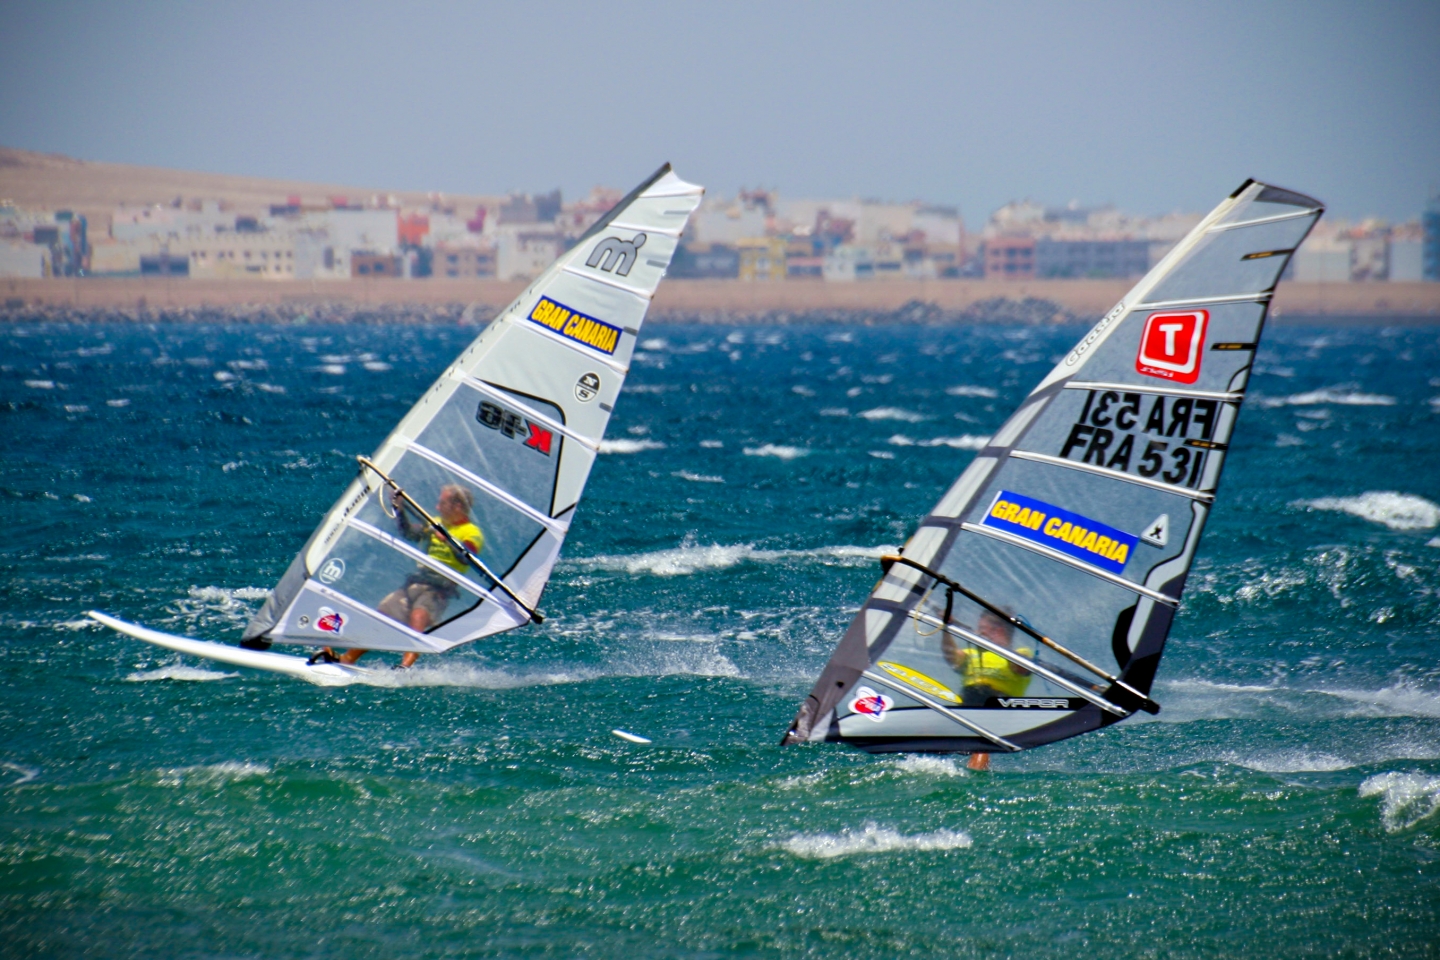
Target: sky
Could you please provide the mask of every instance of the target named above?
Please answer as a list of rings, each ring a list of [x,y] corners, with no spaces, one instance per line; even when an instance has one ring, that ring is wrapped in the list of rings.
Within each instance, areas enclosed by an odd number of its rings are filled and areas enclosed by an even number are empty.
[[[1341,217],[1414,218],[1440,184],[1440,2],[1061,3],[627,2],[456,4],[373,2],[7,2],[0,7],[6,66],[0,86],[0,144],[87,159],[388,189],[480,194],[561,189],[574,198],[598,184],[627,189],[664,162],[717,195],[763,186],[791,197],[859,197],[958,205],[972,227],[1009,200],[1111,204],[1138,214],[1208,210],[1248,176],[1310,193]]]

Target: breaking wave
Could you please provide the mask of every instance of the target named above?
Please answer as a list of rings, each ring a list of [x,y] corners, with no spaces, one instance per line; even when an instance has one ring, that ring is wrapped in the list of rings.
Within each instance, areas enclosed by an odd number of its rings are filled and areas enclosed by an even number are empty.
[[[798,834],[778,845],[794,856],[811,859],[828,859],[845,856],[875,854],[899,851],[939,851],[969,848],[973,842],[968,833],[943,829],[924,834],[904,835],[893,829],[880,827],[873,823],[868,823],[859,831],[843,830],[838,834]]]
[[[957,385],[945,388],[945,393],[951,396],[993,398],[998,397],[998,392],[991,388],[981,386],[965,385]]]
[[[658,576],[688,575],[704,571],[728,569],[742,563],[769,563],[787,560],[808,560],[854,566],[875,560],[893,547],[866,547],[845,545],[795,550],[762,550],[748,544],[699,546],[687,543],[673,549],[636,554],[603,556],[571,560],[566,565],[584,569],[623,572],[629,574],[647,573]]]
[[[215,764],[177,768],[161,771],[160,784],[168,786],[177,786],[186,783],[220,784],[225,782],[269,775],[273,771],[268,765],[248,762],[229,761]]]
[[[665,449],[665,444],[654,440],[621,438],[621,439],[601,440],[597,451],[602,454],[628,454],[654,450]]]
[[[1381,820],[1386,832],[1396,832],[1411,827],[1435,813],[1440,807],[1440,777],[1432,777],[1417,773],[1388,772],[1370,777],[1360,784],[1358,792],[1361,797],[1381,796]]]
[[[804,448],[766,443],[758,447],[747,447],[742,450],[746,456],[765,456],[774,457],[784,460],[791,460],[808,455],[810,451]]]
[[[1292,506],[1321,510],[1344,512],[1400,531],[1430,529],[1440,525],[1440,506],[1422,497],[1391,491],[1370,491],[1354,497],[1329,497],[1296,501]]]
[[[725,483],[723,476],[701,474],[686,470],[672,472],[672,476],[689,481],[703,483]]]
[[[952,758],[917,754],[909,754],[894,760],[892,764],[896,770],[903,773],[933,776],[960,777],[969,775],[963,765]]]
[[[1411,717],[1440,718],[1440,696],[1431,691],[1423,690],[1403,680],[1392,685],[1373,691],[1342,689],[1316,689],[1311,692],[1337,698],[1353,704],[1356,713],[1367,716],[1384,717]]]
[[[1388,395],[1362,393],[1340,387],[1334,387],[1293,394],[1285,397],[1274,397],[1260,398],[1259,402],[1263,407],[1302,406],[1324,404],[1367,406],[1391,406],[1396,404],[1396,398]]]
[[[938,447],[943,445],[954,449],[975,450],[981,450],[990,443],[991,436],[967,435],[956,437],[939,437],[917,441],[905,435],[897,434],[891,436],[887,441],[890,445],[903,446]]]
[[[921,414],[896,407],[880,407],[860,412],[858,416],[864,419],[872,421],[889,420],[900,421],[910,423],[917,423],[930,418]]]

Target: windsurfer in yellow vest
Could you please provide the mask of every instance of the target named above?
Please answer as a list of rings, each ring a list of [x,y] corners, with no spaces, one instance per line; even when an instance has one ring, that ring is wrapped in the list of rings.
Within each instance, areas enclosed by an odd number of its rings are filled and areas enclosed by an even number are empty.
[[[948,631],[942,638],[942,650],[948,662],[962,678],[962,702],[964,706],[981,707],[992,697],[1022,697],[1025,693],[1031,680],[1031,672],[997,654],[971,646],[961,647]],[[986,610],[980,616],[975,630],[978,634],[988,640],[1028,658],[1033,656],[1033,649],[1013,647],[1014,625]],[[986,752],[972,753],[967,765],[970,770],[989,770],[990,756]]]
[[[377,606],[378,611],[423,634],[440,620],[446,608],[459,594],[458,588],[451,580],[423,564],[405,580],[405,584],[385,597]],[[475,498],[470,490],[456,483],[441,487],[436,513],[441,523],[450,536],[472,554],[478,556],[484,545],[484,535],[469,517]],[[426,552],[434,560],[461,573],[470,573],[471,565],[463,555],[458,555],[443,536],[426,522],[410,517],[408,509],[398,494],[392,499],[401,537],[416,542],[427,542]],[[349,649],[339,658],[340,662],[353,664],[368,651],[361,649]],[[408,669],[418,657],[418,652],[411,651],[404,654],[401,666]]]

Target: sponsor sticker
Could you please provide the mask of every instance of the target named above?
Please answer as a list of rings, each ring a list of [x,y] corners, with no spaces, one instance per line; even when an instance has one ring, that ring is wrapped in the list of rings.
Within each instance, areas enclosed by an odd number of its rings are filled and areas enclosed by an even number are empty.
[[[1034,543],[1053,549],[1111,573],[1121,574],[1138,541],[1137,537],[1069,510],[1009,491],[1001,490],[982,520],[982,525],[1012,534]]]
[[[1076,698],[1072,703],[1072,698],[1056,697],[991,697],[986,699],[985,708],[1012,709],[1067,710],[1079,709],[1085,705],[1086,701]]]
[[[893,707],[895,701],[890,697],[879,693],[867,686],[862,686],[855,689],[855,695],[850,704],[850,708],[854,713],[866,716],[874,722],[880,722],[886,712]]]
[[[601,384],[598,374],[591,372],[587,372],[580,377],[575,386],[574,393],[577,399],[582,403],[586,403],[594,399],[598,394]]]
[[[346,570],[344,559],[331,557],[325,562],[317,574],[319,580],[327,585],[332,584],[343,577]]]
[[[919,672],[901,664],[887,661],[878,661],[877,666],[913,688],[941,701],[958,706],[963,699],[947,686]]]
[[[530,320],[567,338],[608,355],[613,355],[619,343],[621,328],[581,313],[546,297],[541,297],[529,316]]]
[[[1200,375],[1203,342],[1208,321],[1208,312],[1204,310],[1152,314],[1145,323],[1136,360],[1136,370],[1142,374],[1186,384],[1194,384]]]
[[[321,631],[338,635],[342,634],[346,619],[345,614],[323,605],[318,611],[318,616],[315,622],[315,628]]]
[[[598,243],[587,260],[586,266],[624,277],[628,275],[638,256],[638,250],[645,244],[647,237],[645,233],[637,233],[629,240],[625,240],[618,236],[607,237]]]
[[[553,431],[530,421],[520,414],[507,409],[486,399],[479,404],[475,419],[484,426],[498,431],[509,438],[521,441],[523,445],[549,457],[553,446]]]

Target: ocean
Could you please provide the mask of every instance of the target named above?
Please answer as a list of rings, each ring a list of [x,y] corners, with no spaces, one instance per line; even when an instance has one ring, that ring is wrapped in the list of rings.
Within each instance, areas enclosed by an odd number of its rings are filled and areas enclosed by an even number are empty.
[[[35,320],[0,329],[0,491],[7,517],[0,602],[0,955],[7,957],[1003,957],[1436,956],[1440,908],[1440,326],[1291,325],[1267,331],[1221,490],[1154,689],[1165,710],[967,772],[961,756],[871,756],[837,744],[779,748],[780,736],[879,572],[876,557],[902,541],[1018,401],[1085,331],[1037,326],[650,326],[542,608],[548,619],[363,684],[334,689],[176,656],[94,626],[82,614],[93,607],[169,631],[232,642],[365,455],[477,331],[459,326],[48,323]]]

